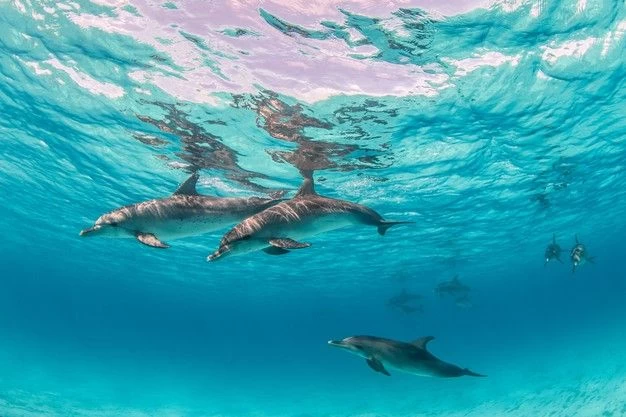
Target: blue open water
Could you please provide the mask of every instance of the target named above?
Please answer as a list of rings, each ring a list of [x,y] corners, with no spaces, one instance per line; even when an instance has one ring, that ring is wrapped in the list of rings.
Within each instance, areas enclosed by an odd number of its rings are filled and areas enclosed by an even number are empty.
[[[626,274],[624,240],[626,233],[626,7],[621,0],[486,2],[440,15],[429,2],[393,5],[377,11],[358,3],[319,2],[318,7],[275,3],[117,2],[0,2],[0,187],[2,198],[0,254],[0,416],[626,416]],[[170,242],[168,250],[150,249],[131,239],[80,238],[78,233],[103,213],[122,205],[169,195],[193,170],[200,173],[199,193],[222,196],[253,196],[285,189],[291,197],[300,184],[299,169],[313,169],[318,193],[367,205],[389,219],[415,221],[379,236],[372,227],[351,227],[309,238],[312,247],[278,257],[258,252],[212,264],[205,261],[225,231]],[[326,340],[367,333],[407,341],[431,334],[437,339],[429,345],[435,355],[489,376],[485,378],[434,379],[393,372],[390,378],[371,371],[363,360],[327,346]],[[457,274],[471,289],[471,304],[438,297],[433,288]],[[576,233],[595,260],[572,273],[569,255]],[[387,301],[404,289],[420,296],[421,312],[390,308]],[[543,254],[554,233],[563,250],[563,263],[544,264]]]

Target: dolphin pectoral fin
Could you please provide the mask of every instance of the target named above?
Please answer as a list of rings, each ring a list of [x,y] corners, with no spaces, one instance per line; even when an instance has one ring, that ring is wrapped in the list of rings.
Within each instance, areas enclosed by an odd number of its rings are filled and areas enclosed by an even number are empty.
[[[146,245],[151,247],[164,249],[170,246],[160,241],[154,234],[148,233],[137,232],[135,235],[138,241]]]
[[[586,258],[587,262],[588,262],[595,265],[595,256],[591,256]]]
[[[384,365],[380,361],[375,358],[371,357],[371,358],[366,359],[366,361],[369,367],[373,369],[374,371],[379,372],[385,375],[389,376],[391,375],[384,367]]]
[[[417,347],[422,349],[427,350],[427,344],[431,341],[435,339],[435,337],[431,336],[426,336],[415,340],[410,343]]]
[[[308,246],[312,246],[308,243],[298,242],[292,239],[286,238],[273,238],[275,239],[270,239],[268,243],[273,247],[284,249],[300,249],[310,247]]]
[[[262,249],[266,254],[273,255],[281,255],[289,253],[289,251],[285,249],[278,247],[274,246],[270,246],[263,249]]]

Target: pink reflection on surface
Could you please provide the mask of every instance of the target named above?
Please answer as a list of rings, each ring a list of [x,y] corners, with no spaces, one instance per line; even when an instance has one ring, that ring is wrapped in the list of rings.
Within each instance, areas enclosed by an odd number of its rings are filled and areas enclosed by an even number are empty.
[[[329,33],[327,29],[319,24],[323,21],[331,21],[339,25],[344,25],[345,16],[340,9],[356,14],[387,19],[400,8],[422,8],[430,12],[442,14],[460,13],[476,7],[486,6],[491,2],[484,0],[443,2],[435,0],[381,2],[361,1],[311,1],[299,0],[293,2],[248,0],[227,2],[193,0],[182,2],[172,2],[177,8],[164,7],[162,3],[143,0],[134,0],[130,3],[137,11],[138,16],[126,10],[127,2],[102,0],[98,2],[115,8],[115,16],[94,16],[84,13],[66,12],[73,21],[82,26],[96,27],[105,31],[127,35],[166,54],[182,69],[181,78],[173,77],[166,72],[141,70],[133,73],[131,77],[138,81],[153,84],[177,98],[197,102],[217,103],[211,94],[219,92],[246,93],[258,91],[259,87],[272,90],[308,102],[315,102],[338,94],[360,94],[374,96],[436,95],[439,89],[447,85],[448,75],[431,71],[425,73],[418,65],[390,63],[366,58],[379,51],[371,45],[351,46],[343,40],[330,36],[322,40],[311,39],[295,34],[286,35],[267,23],[260,14],[260,8],[282,20],[305,29]],[[227,29],[243,29],[249,33],[242,36],[229,36],[222,32]],[[355,40],[363,36],[353,30],[350,35]],[[356,59],[353,55],[359,55],[365,59]]]

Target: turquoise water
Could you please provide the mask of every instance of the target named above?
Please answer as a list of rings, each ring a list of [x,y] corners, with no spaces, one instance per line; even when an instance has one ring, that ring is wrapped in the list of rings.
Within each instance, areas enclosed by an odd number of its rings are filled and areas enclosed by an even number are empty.
[[[553,416],[626,416],[626,306],[626,272],[623,243],[626,232],[626,68],[625,59],[626,6],[619,0],[460,2],[421,1],[373,6],[367,2],[257,3],[109,1],[38,2],[0,1],[0,182],[2,191],[0,321],[0,410],[2,416]],[[172,241],[169,250],[150,249],[131,239],[81,238],[77,233],[117,206],[169,195],[192,171],[200,172],[199,193],[221,196],[263,196],[282,189],[291,197],[302,181],[298,170],[313,170],[318,193],[367,205],[389,219],[415,221],[379,236],[373,227],[350,227],[309,238],[312,247],[278,257],[258,252],[210,264],[204,259],[216,249],[224,231]],[[488,375],[484,378],[435,379],[394,372],[390,378],[374,372],[361,359],[329,347],[327,341],[357,334],[368,334],[408,341],[431,334],[437,338],[429,347],[438,357]],[[457,275],[471,289],[469,303],[435,295],[435,286]],[[569,255],[577,234],[595,260],[572,273]],[[410,311],[391,307],[388,300],[404,291],[421,296]],[[543,254],[555,233],[565,262],[544,264]]]

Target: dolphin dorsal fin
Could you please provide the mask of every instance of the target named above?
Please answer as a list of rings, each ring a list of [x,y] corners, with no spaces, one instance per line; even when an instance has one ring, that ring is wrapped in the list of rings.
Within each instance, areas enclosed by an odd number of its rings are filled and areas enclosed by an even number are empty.
[[[313,177],[309,178],[305,178],[302,183],[298,191],[295,196],[296,197],[302,197],[308,195],[316,195],[316,193],[314,187],[314,182],[312,178]]]
[[[426,336],[415,340],[411,342],[411,344],[417,347],[422,349],[427,350],[427,344],[431,341],[435,339],[433,336]]]
[[[196,185],[199,178],[199,174],[195,171],[191,176],[180,185],[173,194],[176,195],[198,195],[196,189]]]

